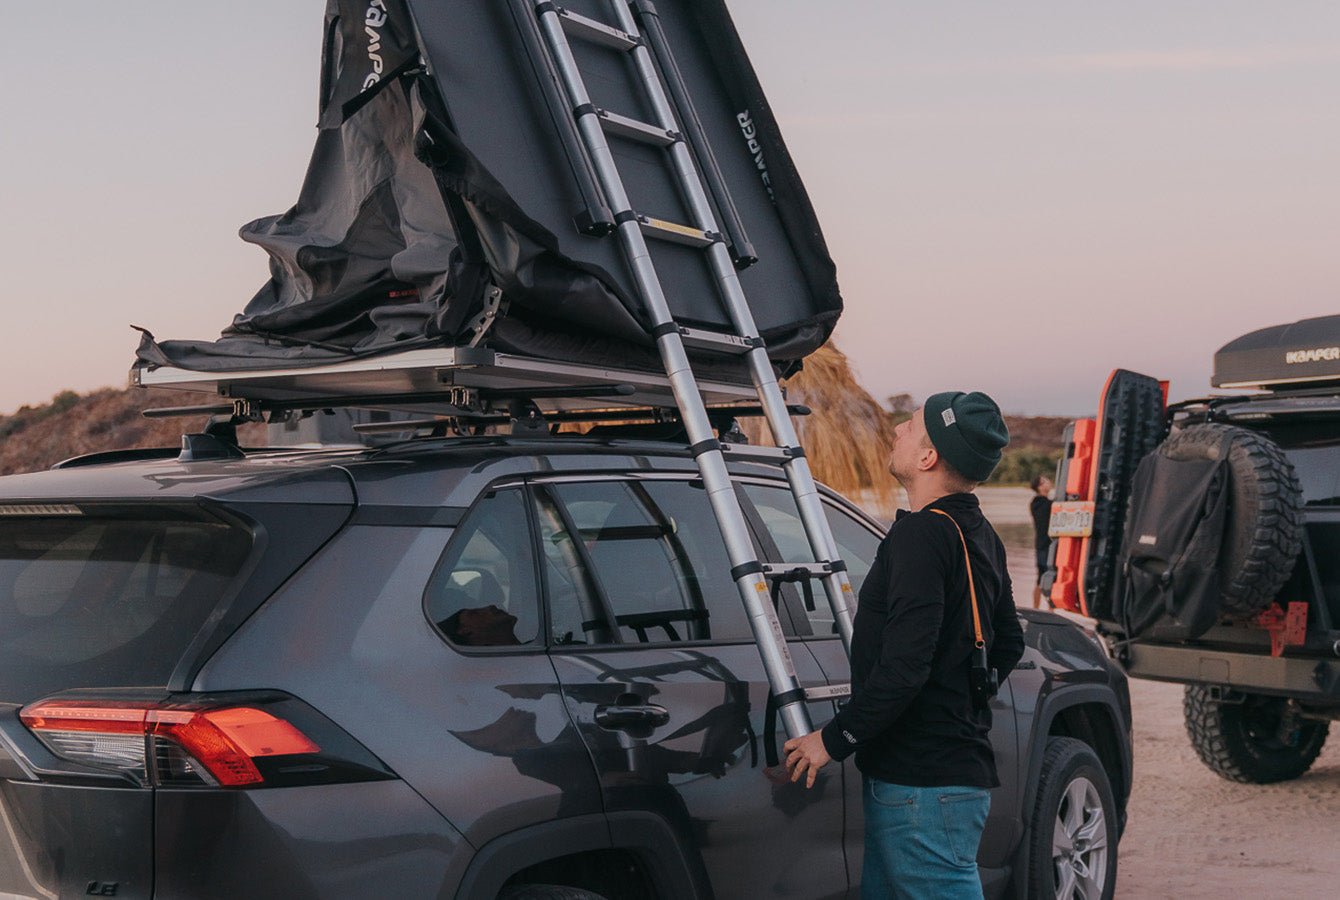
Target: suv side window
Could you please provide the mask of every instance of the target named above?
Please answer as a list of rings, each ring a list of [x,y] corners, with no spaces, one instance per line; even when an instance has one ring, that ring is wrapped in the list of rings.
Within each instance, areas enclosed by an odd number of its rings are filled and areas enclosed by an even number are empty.
[[[521,489],[505,489],[487,494],[470,512],[455,532],[429,582],[425,594],[425,608],[432,623],[457,646],[516,646],[535,642],[539,632],[539,609],[533,546],[524,497]]]
[[[752,633],[736,587],[729,574],[730,565],[721,534],[703,489],[691,481],[649,479],[554,483],[546,487],[561,510],[541,511],[541,536],[546,555],[546,576],[550,585],[551,615],[556,641],[601,640],[600,629],[613,616],[620,643],[697,640],[752,641]],[[579,542],[568,540],[567,523],[577,532]]]
[[[551,627],[550,641],[556,645],[581,644],[602,644],[614,642],[610,613],[593,581],[584,544],[572,538],[572,530],[565,512],[547,486],[541,485],[535,491],[537,516],[543,559],[543,574]]]
[[[786,487],[749,482],[742,485],[745,495],[754,507],[780,553],[780,561],[800,561],[814,558],[792,493]],[[823,505],[837,548],[848,568],[848,577],[854,591],[857,595],[875,559],[880,539],[867,525],[833,504],[824,501]],[[833,635],[837,632],[822,584],[815,582],[813,586],[814,609],[804,609],[815,635]],[[784,590],[794,590],[789,584]]]

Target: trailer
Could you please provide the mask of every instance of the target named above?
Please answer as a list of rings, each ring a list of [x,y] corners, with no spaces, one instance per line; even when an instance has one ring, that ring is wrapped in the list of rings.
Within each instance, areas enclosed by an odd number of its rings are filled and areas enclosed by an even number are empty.
[[[1057,474],[1051,531],[1053,538],[1044,585],[1054,607],[1096,620],[1113,656],[1132,676],[1186,685],[1184,711],[1190,740],[1205,765],[1229,780],[1266,784],[1298,777],[1310,767],[1324,745],[1330,722],[1340,718],[1340,413],[1340,316],[1325,316],[1254,331],[1225,345],[1216,353],[1212,387],[1246,391],[1168,403],[1166,383],[1122,369],[1113,373],[1104,390],[1097,417],[1071,424]]]

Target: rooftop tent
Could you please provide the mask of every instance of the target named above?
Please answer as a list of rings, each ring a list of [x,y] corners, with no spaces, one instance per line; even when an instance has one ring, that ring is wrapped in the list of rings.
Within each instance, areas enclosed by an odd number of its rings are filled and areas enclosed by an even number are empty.
[[[141,340],[136,367],[219,371],[311,365],[397,351],[480,340],[485,297],[500,288],[503,306],[481,340],[502,352],[600,365],[659,367],[634,284],[615,239],[582,232],[590,202],[580,180],[591,164],[562,137],[572,114],[553,102],[555,77],[526,36],[535,0],[327,0],[317,141],[297,203],[287,213],[251,221],[240,234],[270,254],[270,279],[214,342]],[[842,310],[834,270],[814,213],[725,6],[720,0],[657,0],[654,7],[706,138],[758,261],[739,272],[742,285],[775,362],[799,360],[824,342]],[[730,330],[702,255],[690,248],[656,242],[651,255],[676,322]],[[610,138],[634,210],[676,222],[689,220],[657,147]],[[574,41],[595,104],[645,122],[653,118],[621,51]],[[612,22],[610,0],[573,0],[565,8],[601,21]]]
[[[1304,387],[1318,387],[1328,383],[1340,382],[1340,314],[1306,319],[1287,324],[1272,326],[1248,333],[1224,345],[1215,353],[1212,386],[1220,388],[1264,388],[1270,390]]]

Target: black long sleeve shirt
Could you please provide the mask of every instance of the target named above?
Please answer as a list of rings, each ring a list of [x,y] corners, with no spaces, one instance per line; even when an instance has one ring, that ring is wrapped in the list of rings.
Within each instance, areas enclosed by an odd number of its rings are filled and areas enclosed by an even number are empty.
[[[990,711],[973,711],[969,692],[970,655],[975,639],[963,547],[953,523],[931,509],[946,511],[962,531],[971,562],[989,663],[1004,680],[1024,653],[1023,632],[1016,614],[1003,544],[981,513],[977,497],[969,492],[943,496],[915,514],[902,510],[879,547],[876,560],[859,594],[852,649],[852,698],[822,732],[825,748],[836,761],[855,753],[857,769],[874,778],[900,785],[994,787],[999,783],[989,739]]]
[[[1052,500],[1042,495],[1035,495],[1030,502],[1030,513],[1034,524],[1035,538],[1035,551],[1040,552],[1048,551],[1050,545],[1049,524],[1052,505]]]

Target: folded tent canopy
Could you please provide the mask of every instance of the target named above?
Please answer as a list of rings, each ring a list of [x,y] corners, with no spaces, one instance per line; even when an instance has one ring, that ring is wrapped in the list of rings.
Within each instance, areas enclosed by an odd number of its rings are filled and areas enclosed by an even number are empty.
[[[568,111],[553,102],[554,75],[524,37],[536,0],[327,0],[317,140],[298,201],[290,211],[246,224],[240,235],[269,253],[271,277],[216,341],[159,341],[144,333],[135,367],[220,371],[312,365],[415,348],[458,344],[472,335],[488,289],[498,287],[507,305],[487,334],[487,345],[506,353],[606,366],[658,368],[646,315],[614,238],[588,233],[593,204],[581,181],[591,164],[562,136]],[[758,259],[739,276],[770,357],[782,365],[802,358],[826,340],[842,310],[834,268],[808,198],[724,4],[718,0],[657,0],[654,7],[730,198]],[[677,323],[732,331],[700,252],[656,241],[652,258]],[[681,223],[690,219],[656,147],[611,139],[614,155],[636,211]],[[642,121],[654,120],[621,52],[575,41],[594,104]],[[611,0],[572,0],[566,8],[608,23]]]

